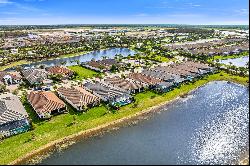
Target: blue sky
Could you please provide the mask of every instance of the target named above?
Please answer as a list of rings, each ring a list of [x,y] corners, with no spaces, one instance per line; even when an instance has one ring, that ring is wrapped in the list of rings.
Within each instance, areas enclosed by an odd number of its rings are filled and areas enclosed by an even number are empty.
[[[249,16],[249,0],[0,0],[0,25],[7,24],[7,25],[14,24],[106,24],[104,23],[113,24],[249,24],[248,18]]]

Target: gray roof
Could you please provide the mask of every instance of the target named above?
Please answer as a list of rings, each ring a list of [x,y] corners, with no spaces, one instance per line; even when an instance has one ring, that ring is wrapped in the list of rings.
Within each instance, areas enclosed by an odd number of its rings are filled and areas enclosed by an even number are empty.
[[[40,83],[45,79],[47,78],[48,74],[47,70],[46,72],[45,69],[26,69],[28,70],[23,70],[22,73],[27,80],[28,80],[30,84],[39,83]]]
[[[18,97],[10,93],[8,93],[0,95],[0,125],[7,123],[24,119],[28,117],[28,115],[21,102]]]
[[[129,93],[129,92],[123,90],[123,89],[116,87],[111,87],[105,84],[98,82],[92,83],[88,82],[84,84],[84,86],[87,90],[94,91],[92,92],[103,100],[106,101],[111,99],[111,100],[115,98],[120,97],[125,95],[126,96],[130,96]]]
[[[169,87],[173,86],[173,83],[171,82],[161,82],[156,85],[158,85],[164,87]]]

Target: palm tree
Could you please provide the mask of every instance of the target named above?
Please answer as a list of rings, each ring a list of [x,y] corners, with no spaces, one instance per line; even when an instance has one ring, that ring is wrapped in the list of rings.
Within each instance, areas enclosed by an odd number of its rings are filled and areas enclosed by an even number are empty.
[[[232,68],[232,62],[229,62],[229,66],[227,67],[228,71],[229,73]]]
[[[248,70],[249,68],[249,62],[247,62],[246,65],[245,65]]]
[[[139,61],[139,66],[140,64],[140,56],[137,52],[134,56],[135,56],[135,59]]]
[[[234,71],[236,75],[237,73],[236,72],[236,68],[238,68],[234,65],[232,65],[231,68],[231,72],[233,75]]]
[[[236,66],[234,66],[235,74],[239,74],[238,73],[239,68]]]
[[[80,60],[75,60],[75,62],[78,64],[76,65],[80,65]]]
[[[107,59],[107,56],[102,56],[103,61],[104,60]]]

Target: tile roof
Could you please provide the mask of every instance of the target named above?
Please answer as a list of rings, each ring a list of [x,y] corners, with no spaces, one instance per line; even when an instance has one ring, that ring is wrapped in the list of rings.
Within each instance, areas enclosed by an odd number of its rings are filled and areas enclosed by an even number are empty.
[[[155,85],[156,83],[163,82],[159,79],[155,78],[145,75],[144,75],[140,73],[132,73],[128,75],[128,79],[129,78],[136,81],[147,84],[151,85]]]
[[[115,99],[125,95],[129,96],[129,92],[126,91],[120,88],[116,87],[112,87],[100,82],[90,83],[92,82],[88,82],[84,84],[84,88],[85,87],[88,89],[86,90],[92,91],[95,95],[99,96],[102,100],[106,101]]]
[[[21,120],[29,117],[21,102],[18,97],[10,93],[6,93],[8,94],[4,94],[0,95],[0,125],[11,122]]]
[[[22,73],[25,78],[29,81],[29,83],[33,84],[36,83],[40,83],[45,79],[47,78],[48,74],[48,72],[43,69],[26,69],[28,70],[23,70]]]
[[[64,98],[68,100],[76,106],[78,107],[87,106],[89,104],[93,104],[94,102],[98,102],[101,100],[98,97],[92,94],[81,87],[72,87],[68,88],[64,87],[61,87],[57,89],[58,94]]]
[[[72,71],[66,67],[62,66],[55,66],[47,68],[47,71],[52,74],[61,74],[65,76],[71,76],[73,73],[73,71]]]
[[[134,90],[139,89],[143,87],[142,84],[126,80],[121,78],[117,76],[112,78],[110,77],[108,77],[104,79],[105,83],[109,84],[113,84],[111,85],[119,87],[122,89],[127,90]]]
[[[66,107],[65,103],[61,100],[53,93],[49,91],[36,91],[38,92],[33,91],[28,95],[28,99],[34,109],[38,115],[47,114],[51,114],[52,111]]]

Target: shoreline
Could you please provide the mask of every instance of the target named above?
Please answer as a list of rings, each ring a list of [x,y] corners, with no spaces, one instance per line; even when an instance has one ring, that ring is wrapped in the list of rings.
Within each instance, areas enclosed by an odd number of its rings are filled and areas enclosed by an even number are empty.
[[[42,146],[36,150],[34,150],[20,157],[15,160],[10,162],[9,164],[19,164],[27,162],[39,156],[42,156],[55,149],[59,147],[75,141],[101,134],[101,133],[112,130],[115,128],[128,123],[135,120],[141,119],[144,115],[148,115],[155,112],[159,112],[160,108],[167,105],[172,103],[172,102],[176,101],[181,98],[181,95],[179,95],[174,98],[170,100],[164,101],[154,106],[145,109],[128,116],[112,121],[113,122],[108,122],[96,127],[85,130],[80,131],[76,133],[51,142],[46,144]],[[216,80],[211,80],[200,85],[191,90],[186,93],[185,94],[189,95],[195,91],[196,90],[204,86],[209,83],[210,83],[214,81],[230,81],[228,80],[223,80],[220,79]],[[231,83],[236,83],[239,85],[246,86],[243,82],[230,80]]]
[[[38,149],[31,152],[20,158],[15,160],[8,164],[9,165],[18,165],[25,164],[32,160],[34,158],[45,155],[55,150],[60,146],[69,144],[71,145],[81,140],[93,137],[116,129],[123,126],[124,125],[128,125],[136,121],[144,119],[144,115],[145,117],[157,112],[160,112],[162,107],[164,107],[182,98],[180,96],[170,101],[166,101],[155,106],[149,108],[145,110],[141,111],[129,116],[107,123],[91,129],[85,130],[79,132],[65,137],[54,141],[43,146]],[[188,93],[188,95],[192,93],[196,90],[204,85],[201,86],[196,88]]]
[[[231,56],[225,57],[221,56],[220,58],[215,58],[213,62],[216,62],[216,60],[223,61],[224,60],[228,60],[233,59],[231,60],[235,59],[247,57],[249,57],[249,55],[237,55],[239,56],[235,55],[237,56]]]
[[[242,155],[239,162],[238,161],[238,165],[249,165],[249,150],[244,153]]]
[[[113,47],[115,48],[109,47],[111,48],[106,48],[95,50],[89,51],[85,51],[77,53],[72,53],[72,56],[71,54],[61,55],[59,57],[44,59],[46,60],[31,61],[25,60],[27,59],[17,61],[17,62],[13,62],[7,65],[2,66],[0,67],[0,71],[4,71],[15,67],[18,66],[25,65],[33,63],[41,63],[47,61],[60,59],[71,58],[79,56],[81,56],[92,53],[96,51],[101,51],[117,48],[123,48],[121,47]],[[13,63],[17,63],[17,65]],[[127,47],[122,47],[125,48]],[[18,62],[21,62],[19,63],[18,64]],[[130,49],[129,47],[128,49]]]
[[[84,55],[92,52],[94,51],[88,51],[82,54],[77,54],[69,56],[65,55],[62,55],[58,57],[45,59],[46,60],[31,61],[23,60],[17,61],[20,62],[24,62],[17,65],[14,65],[12,66],[13,63],[11,63],[8,65],[2,66],[2,69],[1,67],[0,71],[4,71],[8,69],[13,68],[17,66],[26,65],[32,63],[39,63],[51,60],[61,59],[74,57]],[[12,67],[9,67],[10,66]]]
[[[39,63],[52,60],[62,59],[75,57],[85,55],[91,53],[95,51],[99,51],[98,50],[95,50],[91,51],[85,51],[73,54],[75,53],[72,53],[72,55],[68,54],[59,56],[59,57],[45,59],[45,60],[32,61],[28,61],[24,59],[24,60],[17,61],[17,62],[21,62],[20,64],[16,65],[14,65],[12,66],[13,63],[11,63],[7,65],[1,66],[0,71],[4,71],[8,69],[13,68],[17,66],[26,65],[32,63]],[[100,49],[100,51],[111,49],[112,48],[107,48],[105,49]]]

